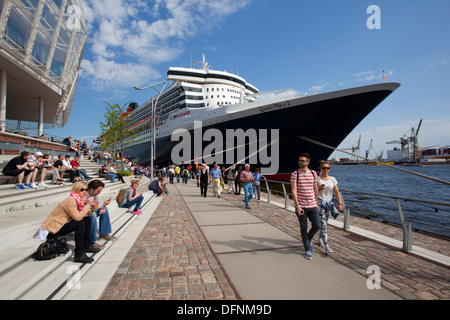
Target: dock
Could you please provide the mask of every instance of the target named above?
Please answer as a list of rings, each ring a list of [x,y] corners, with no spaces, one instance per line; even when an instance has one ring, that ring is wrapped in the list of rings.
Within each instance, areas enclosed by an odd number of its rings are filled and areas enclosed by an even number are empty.
[[[265,199],[251,201],[251,209],[245,209],[242,196],[223,192],[221,198],[214,197],[210,188],[206,198],[200,196],[200,191],[194,181],[168,185],[170,195],[157,197],[147,189],[148,179],[139,186],[145,197],[142,215],[134,215],[114,204],[109,208],[116,241],[98,241],[106,247],[94,256],[94,263],[85,265],[73,263],[73,253],[48,261],[34,261],[31,256],[40,243],[31,238],[53,205],[0,213],[0,236],[2,240],[0,267],[0,299],[7,300],[214,300],[230,301],[253,300],[441,300],[450,298],[449,242],[424,235],[414,235],[414,250],[421,254],[403,252],[398,237],[401,233],[397,227],[352,216],[352,228],[346,231],[339,220],[329,220],[329,242],[334,252],[328,255],[317,244],[317,235],[312,260],[305,260],[299,229],[299,224],[292,207],[285,210],[283,200],[267,203]],[[124,185],[109,182],[101,197],[116,193]],[[31,192],[52,193],[51,189]],[[73,245],[73,240],[69,238],[69,245]]]

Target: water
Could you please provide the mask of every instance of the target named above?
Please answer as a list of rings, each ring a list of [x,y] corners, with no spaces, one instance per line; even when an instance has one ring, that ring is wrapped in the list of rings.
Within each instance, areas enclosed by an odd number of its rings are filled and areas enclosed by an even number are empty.
[[[450,186],[384,166],[372,165],[354,165],[350,166],[340,165],[331,165],[330,175],[336,177],[339,189],[394,196],[431,201],[450,204]],[[360,212],[356,209],[351,210],[361,215],[368,216],[377,220],[400,223],[395,199],[379,198],[363,195],[355,195],[344,193],[344,199],[348,206],[364,209],[395,216],[395,218]],[[406,218],[426,223],[450,228],[450,207],[416,203],[415,202],[401,201],[401,205]],[[450,182],[450,165],[431,165],[433,166],[409,167],[401,167],[407,170]],[[450,230],[448,230],[413,222],[411,226],[415,228],[450,237]]]

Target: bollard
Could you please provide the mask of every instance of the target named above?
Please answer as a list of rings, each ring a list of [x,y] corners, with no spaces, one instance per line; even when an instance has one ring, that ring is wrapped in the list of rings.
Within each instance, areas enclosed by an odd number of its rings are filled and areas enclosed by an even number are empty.
[[[265,181],[268,195],[268,199],[267,202],[270,203],[271,203],[271,193],[268,182],[267,180]]]

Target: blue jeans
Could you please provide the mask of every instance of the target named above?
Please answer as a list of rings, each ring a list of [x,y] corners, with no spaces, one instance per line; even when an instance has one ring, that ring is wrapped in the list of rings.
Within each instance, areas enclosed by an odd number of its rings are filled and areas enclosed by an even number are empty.
[[[317,207],[313,208],[301,208],[305,211],[302,215],[296,214],[300,224],[300,230],[303,244],[306,251],[309,250],[311,242],[315,234],[319,231],[321,226],[319,216],[319,212]],[[309,233],[307,230],[307,220],[309,219],[312,225]]]
[[[112,232],[111,227],[110,219],[109,215],[108,208],[104,208],[107,209],[103,215],[99,215],[99,213],[100,209],[97,209],[93,215],[89,216],[91,223],[90,234],[91,242],[94,242],[98,240],[97,235],[97,217],[101,217],[99,219],[99,236],[105,236],[111,233]]]
[[[116,178],[116,174],[114,173],[107,173],[106,175],[111,177],[111,182],[114,182]]]
[[[141,206],[144,199],[144,197],[142,196],[140,196],[131,201],[127,202],[120,207],[125,208],[130,208],[131,206],[136,205],[134,209],[134,211],[139,210]]]
[[[244,182],[243,185],[245,196],[244,202],[246,207],[249,207],[249,200],[253,198],[253,187],[252,183],[250,183]]]
[[[89,177],[84,169],[78,169],[81,175],[83,175],[86,180],[90,178]]]

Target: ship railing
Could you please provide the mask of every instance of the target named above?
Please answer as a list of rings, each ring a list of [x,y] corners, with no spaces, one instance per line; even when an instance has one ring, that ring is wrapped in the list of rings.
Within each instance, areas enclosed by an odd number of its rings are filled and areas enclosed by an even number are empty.
[[[341,197],[343,208],[343,215],[344,219],[343,226],[343,230],[350,230],[351,226],[350,226],[352,210],[365,212],[383,217],[388,217],[396,219],[400,218],[401,227],[403,231],[403,245],[402,250],[409,253],[412,249],[412,223],[427,225],[436,228],[449,231],[450,228],[444,226],[427,223],[413,219],[407,218],[404,213],[401,203],[402,201],[435,206],[450,207],[450,203],[437,202],[389,195],[369,193],[356,191],[344,190],[340,190]],[[354,207],[345,203],[344,194],[361,195],[378,198],[394,200],[398,216],[395,216],[391,214],[383,213],[373,211]],[[278,194],[284,197],[285,202],[284,205],[285,209],[289,209],[289,205],[292,200],[292,194],[289,192],[291,188],[290,182],[286,182],[270,180],[266,180],[265,184],[267,195],[267,202],[272,203],[272,194]]]

